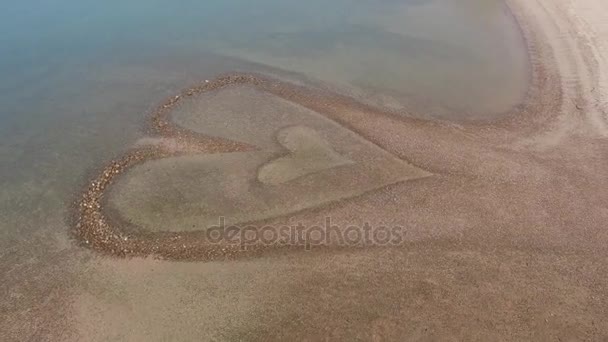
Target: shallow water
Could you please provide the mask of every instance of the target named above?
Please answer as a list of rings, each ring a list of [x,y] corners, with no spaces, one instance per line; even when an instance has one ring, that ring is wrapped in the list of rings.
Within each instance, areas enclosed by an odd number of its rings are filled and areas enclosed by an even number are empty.
[[[0,75],[0,153],[3,188],[3,211],[14,222],[13,229],[2,229],[3,235],[24,223],[23,213],[36,205],[61,209],[88,169],[115,155],[139,136],[142,117],[162,98],[189,84],[230,70],[266,70],[263,65],[297,72],[382,104],[416,109],[422,116],[465,118],[493,117],[521,101],[526,89],[527,67],[521,38],[503,4],[498,0],[369,1],[365,0],[315,1],[304,2],[279,0],[249,1],[183,1],[176,5],[158,1],[123,1],[119,2],[71,1],[47,1],[32,4],[13,2],[4,6],[0,22]]]
[[[21,271],[24,267],[51,262],[50,254],[74,248],[67,236],[69,205],[88,178],[90,172],[134,144],[141,137],[144,117],[160,100],[186,86],[221,73],[235,70],[273,72],[279,69],[295,72],[376,104],[412,110],[421,116],[448,119],[484,119],[497,117],[522,100],[526,90],[528,67],[521,37],[501,1],[495,0],[382,0],[346,0],[328,1],[262,0],[187,1],[171,2],[155,0],[101,1],[37,1],[5,3],[0,15],[0,178],[2,189],[0,196],[0,272],[8,279],[1,285],[18,299],[21,283],[31,283]]]
[[[183,100],[171,114],[175,122],[194,131],[243,142],[258,149],[254,151],[177,156],[143,163],[127,171],[111,188],[107,196],[109,206],[123,218],[140,229],[154,231],[200,231],[218,223],[218,217],[224,217],[226,224],[238,224],[272,218],[315,207],[402,181],[425,177],[429,174],[399,159],[344,127],[309,109],[247,86],[234,86]]]

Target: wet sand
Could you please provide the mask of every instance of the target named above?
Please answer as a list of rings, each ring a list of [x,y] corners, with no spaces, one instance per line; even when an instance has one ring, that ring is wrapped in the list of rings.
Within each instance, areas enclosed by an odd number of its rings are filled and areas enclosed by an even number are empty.
[[[33,336],[54,340],[286,340],[502,340],[604,340],[608,338],[608,247],[608,172],[608,127],[606,71],[608,28],[602,17],[608,8],[601,0],[570,1],[508,0],[529,46],[533,69],[529,100],[504,120],[490,124],[463,124],[427,121],[380,110],[337,95],[312,94],[293,85],[282,87],[284,96],[331,119],[388,152],[433,176],[387,185],[361,195],[266,221],[274,225],[292,222],[317,225],[328,215],[339,226],[354,222],[403,225],[408,229],[404,244],[390,248],[363,247],[354,249],[331,248],[264,251],[232,261],[165,261],[153,257],[190,259],[146,249],[138,251],[137,258],[109,257],[87,249],[77,251],[90,257],[86,270],[76,268],[68,286],[59,280],[48,300],[31,306],[37,314],[32,321],[8,322],[9,339],[22,339]],[[165,137],[184,137],[164,154],[187,148],[225,152],[226,140],[211,140],[201,145],[201,136],[183,133],[166,121],[156,121]],[[121,256],[129,253],[97,239],[81,224],[80,240],[95,241],[97,250]],[[95,197],[110,184],[94,183],[90,189]],[[70,254],[48,262],[69,264]],[[141,153],[135,160],[166,157]],[[100,176],[123,169],[111,164]]]

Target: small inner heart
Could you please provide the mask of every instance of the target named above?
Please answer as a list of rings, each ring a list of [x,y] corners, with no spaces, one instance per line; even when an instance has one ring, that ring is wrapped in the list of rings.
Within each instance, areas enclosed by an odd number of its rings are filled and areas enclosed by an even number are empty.
[[[281,130],[277,133],[278,142],[290,152],[290,154],[270,161],[258,169],[258,180],[265,184],[273,185],[285,183],[290,181],[310,174],[348,164],[353,164],[354,162],[347,158],[339,154],[314,130],[310,128],[302,126],[292,126]]]

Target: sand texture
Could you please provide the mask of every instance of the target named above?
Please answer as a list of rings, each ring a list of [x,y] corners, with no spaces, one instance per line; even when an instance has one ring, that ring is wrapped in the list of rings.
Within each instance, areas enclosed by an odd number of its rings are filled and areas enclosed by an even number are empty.
[[[149,136],[92,176],[72,211],[72,233],[78,246],[49,263],[71,265],[70,278],[53,279],[53,292],[29,303],[28,311],[0,323],[7,340],[37,339],[87,341],[334,341],[608,341],[608,69],[608,3],[603,0],[507,0],[527,42],[531,63],[531,85],[527,101],[502,120],[490,123],[462,123],[424,120],[363,104],[355,98],[336,94],[323,88],[257,74],[229,74],[194,87],[164,101],[151,115]],[[396,246],[361,245],[354,247],[332,242],[307,250],[302,245],[282,246],[255,244],[246,247],[210,242],[204,232],[218,214],[233,218],[235,223],[281,226],[297,222],[307,226],[322,225],[328,216],[339,229],[368,222],[373,233],[384,225],[404,227],[404,233]],[[75,254],[88,258],[85,266],[68,263]]]

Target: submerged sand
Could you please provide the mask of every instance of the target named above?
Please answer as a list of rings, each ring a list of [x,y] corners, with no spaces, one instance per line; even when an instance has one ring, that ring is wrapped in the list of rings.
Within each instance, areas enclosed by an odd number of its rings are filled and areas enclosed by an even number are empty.
[[[398,247],[345,249],[331,247],[304,252],[300,249],[278,252],[262,251],[260,256],[233,261],[179,262],[145,258],[124,259],[93,255],[85,275],[77,276],[79,284],[45,302],[33,304],[32,311],[44,313],[31,321],[48,329],[47,336],[77,340],[389,340],[604,340],[608,338],[608,247],[608,130],[607,95],[608,25],[603,18],[608,6],[601,0],[508,0],[522,28],[534,67],[528,102],[503,121],[490,124],[454,124],[411,119],[329,96],[330,101],[310,102],[309,92],[282,94],[328,118],[381,150],[432,176],[382,186],[360,194],[266,221],[276,225],[296,221],[307,225],[320,224],[327,215],[340,227],[356,221],[406,226],[405,240]],[[164,158],[179,150],[249,153],[246,139],[234,145],[220,138],[198,145],[200,136],[187,134],[178,142],[163,144]],[[158,253],[145,241],[136,255],[203,258],[202,254]],[[32,335],[25,332],[28,325],[11,322],[8,339]],[[337,149],[338,154],[323,159],[323,166],[354,160]],[[99,240],[95,248],[122,256],[130,251],[109,248]],[[161,126],[174,138],[185,133]],[[205,246],[194,243],[183,250],[204,250]],[[144,153],[139,160],[165,160]],[[284,181],[271,176],[262,176],[272,183]],[[266,141],[271,149],[277,141]],[[166,245],[178,249],[182,244]]]
[[[142,164],[128,173],[124,180],[118,181],[108,201],[125,218],[143,228],[158,231],[182,231],[201,230],[217,223],[219,217],[226,217],[226,224],[239,224],[280,216],[346,198],[401,181],[430,175],[395,157],[327,118],[307,108],[247,85],[236,85],[183,101],[170,114],[173,121],[198,133],[244,142],[257,147],[256,151],[243,153],[201,154],[184,155]]]

